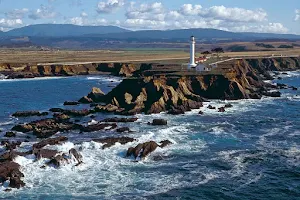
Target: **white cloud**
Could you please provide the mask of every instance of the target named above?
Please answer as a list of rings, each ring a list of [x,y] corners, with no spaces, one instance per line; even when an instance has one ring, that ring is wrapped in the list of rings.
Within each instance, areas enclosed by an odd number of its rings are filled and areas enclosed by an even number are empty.
[[[254,10],[249,10],[241,8],[228,8],[224,6],[212,6],[201,13],[199,14],[205,17],[210,17],[216,19],[232,21],[241,22],[259,22],[266,21],[267,19],[267,14],[264,10],[260,9]]]
[[[121,26],[137,30],[140,29],[170,29],[193,28],[212,28],[231,31],[251,31],[262,32],[285,33],[289,30],[281,23],[274,23],[268,22],[267,13],[261,9],[252,10],[236,7],[232,8],[223,6],[214,6],[205,8],[200,5],[186,4],[182,5],[178,10],[170,10],[164,7],[162,3],[158,2],[149,4],[145,3],[141,4],[131,2],[125,14],[126,18],[125,22],[121,22]]]
[[[200,15],[202,11],[202,6],[200,5],[185,4],[180,8],[179,12],[182,14],[187,16],[192,15]]]
[[[4,30],[17,27],[23,25],[23,23],[22,19],[2,19],[4,18],[0,19],[0,26],[2,30]]]
[[[295,10],[295,15],[296,13],[295,20],[296,21],[300,21],[300,9],[296,9],[298,10]]]
[[[132,2],[131,2],[129,7],[128,12],[133,12],[146,13],[150,13],[150,12],[155,14],[162,13],[164,9],[163,4],[160,2],[155,2],[150,4],[144,3],[137,6],[136,7],[136,3]]]
[[[70,23],[76,25],[81,25],[79,26],[86,25],[88,22],[82,17],[73,17],[72,19],[71,17],[67,23]]]
[[[31,13],[28,17],[31,19],[36,20],[41,19],[45,19],[54,18],[58,15],[57,14],[52,8],[53,7],[49,7],[47,6],[41,5],[40,8],[39,8]]]
[[[26,8],[22,8],[24,9],[15,9],[5,13],[5,16],[10,19],[20,19],[24,18],[24,16],[30,11]]]
[[[107,2],[102,2],[104,1],[99,2],[97,7],[97,11],[99,14],[104,13],[112,13],[118,9],[119,8],[120,8],[125,5],[124,0],[107,0]]]
[[[286,28],[283,24],[279,23],[270,23],[266,24],[256,25],[251,25],[247,26],[247,25],[232,27],[231,30],[238,32],[251,32],[268,33],[286,33],[288,32],[288,28]]]
[[[144,3],[137,6],[136,5],[135,3],[131,2],[130,6],[125,15],[126,15],[127,18],[130,25],[133,22],[145,23],[152,24],[151,20],[152,21],[164,21],[166,16],[166,13],[163,11],[165,10],[162,4],[162,3],[157,2],[149,4]]]
[[[82,12],[80,16],[83,17],[88,17],[88,14],[86,12]]]

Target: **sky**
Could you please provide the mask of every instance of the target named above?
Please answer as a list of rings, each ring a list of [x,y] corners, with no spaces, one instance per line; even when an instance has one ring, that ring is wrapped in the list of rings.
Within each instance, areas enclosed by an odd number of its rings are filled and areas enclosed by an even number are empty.
[[[47,23],[62,24],[89,25],[93,26],[102,25],[113,25],[132,30],[155,29],[163,30],[170,29],[197,28],[214,28],[228,31],[241,32],[252,32],[285,33],[300,34],[300,4],[299,0],[227,0],[137,0],[133,1],[129,0],[0,0],[0,30],[5,31],[33,24],[42,24]]]

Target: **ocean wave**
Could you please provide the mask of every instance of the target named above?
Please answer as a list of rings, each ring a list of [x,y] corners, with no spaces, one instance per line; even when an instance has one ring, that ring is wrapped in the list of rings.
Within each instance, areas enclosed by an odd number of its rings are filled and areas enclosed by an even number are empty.
[[[11,119],[10,121],[0,122],[0,127],[3,126],[10,125],[14,123],[13,119],[12,121]]]
[[[121,82],[122,80],[121,78],[113,77],[109,77],[105,76],[97,77],[99,76],[95,77],[92,76],[90,77],[85,78],[88,80],[98,80],[108,82]]]
[[[51,80],[59,79],[68,78],[66,77],[36,77],[34,78],[17,79],[0,79],[0,82],[15,82],[30,81],[36,81]]]

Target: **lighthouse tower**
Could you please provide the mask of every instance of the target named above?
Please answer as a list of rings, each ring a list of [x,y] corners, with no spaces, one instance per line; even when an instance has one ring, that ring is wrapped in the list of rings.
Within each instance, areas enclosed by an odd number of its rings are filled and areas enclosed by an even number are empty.
[[[194,68],[197,66],[195,62],[195,42],[196,44],[195,39],[195,37],[193,36],[191,36],[190,41],[190,62],[188,66],[189,69]]]

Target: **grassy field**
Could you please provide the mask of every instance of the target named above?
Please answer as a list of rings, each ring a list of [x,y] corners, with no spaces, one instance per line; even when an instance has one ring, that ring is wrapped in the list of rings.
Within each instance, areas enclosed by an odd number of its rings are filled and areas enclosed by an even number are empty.
[[[46,51],[19,49],[0,49],[0,63],[27,63],[31,64],[36,63],[64,63],[99,62],[97,63],[106,62],[147,62],[164,63],[173,64],[188,63],[189,59],[189,54],[188,49],[177,50],[171,49],[144,49],[136,49],[113,51],[106,50],[88,51],[67,51],[69,50],[62,51],[54,50]],[[272,49],[272,51],[259,51],[237,52],[228,52],[219,55],[222,57],[258,57],[271,56],[272,54],[279,55],[300,55],[300,46],[299,48],[289,49]],[[195,56],[200,56],[200,50],[198,50]]]

